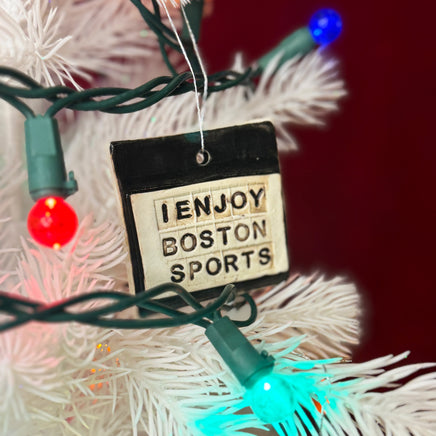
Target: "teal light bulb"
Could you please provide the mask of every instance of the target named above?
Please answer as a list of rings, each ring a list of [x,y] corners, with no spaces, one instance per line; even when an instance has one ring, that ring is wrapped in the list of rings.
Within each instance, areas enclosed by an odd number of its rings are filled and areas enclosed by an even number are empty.
[[[295,411],[295,401],[292,389],[286,381],[286,379],[278,374],[271,373],[260,378],[246,392],[245,398],[249,403],[251,408],[257,417],[265,423],[273,424],[278,422],[282,422],[292,416]]]

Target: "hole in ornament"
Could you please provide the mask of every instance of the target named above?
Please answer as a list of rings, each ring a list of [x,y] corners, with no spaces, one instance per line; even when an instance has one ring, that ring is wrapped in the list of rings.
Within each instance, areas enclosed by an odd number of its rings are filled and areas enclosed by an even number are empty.
[[[196,157],[196,161],[198,165],[204,166],[208,164],[210,162],[211,158],[210,153],[206,150],[199,150],[197,153]]]

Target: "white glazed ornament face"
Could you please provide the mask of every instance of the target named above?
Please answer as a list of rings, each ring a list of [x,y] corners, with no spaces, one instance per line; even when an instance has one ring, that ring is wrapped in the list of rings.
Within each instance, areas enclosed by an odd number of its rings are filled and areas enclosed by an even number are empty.
[[[223,286],[227,284],[285,272],[288,270],[288,261],[281,195],[280,174],[238,177],[190,185],[172,189],[132,195],[132,204],[142,256],[147,287],[152,287],[164,282],[178,283],[190,291],[197,291],[210,287],[211,282],[215,286]]]

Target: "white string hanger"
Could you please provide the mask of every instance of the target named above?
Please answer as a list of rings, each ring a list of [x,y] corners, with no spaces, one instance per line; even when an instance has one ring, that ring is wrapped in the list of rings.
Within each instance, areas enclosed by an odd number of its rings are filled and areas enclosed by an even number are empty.
[[[188,31],[196,57],[202,73],[204,86],[203,87],[202,104],[201,104],[194,70],[187,54],[186,50],[178,33],[175,25],[164,1],[161,3],[165,11],[171,26],[193,78],[194,89],[199,127],[200,139],[200,144],[201,148],[196,157],[197,163],[203,165],[207,164],[209,157],[205,146],[203,128],[205,113],[205,104],[208,93],[208,77],[199,50],[196,40],[188,19],[184,8],[182,4],[180,6]]]

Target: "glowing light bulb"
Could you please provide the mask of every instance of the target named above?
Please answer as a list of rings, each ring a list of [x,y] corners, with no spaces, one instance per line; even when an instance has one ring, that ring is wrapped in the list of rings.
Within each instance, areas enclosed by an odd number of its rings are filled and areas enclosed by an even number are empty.
[[[293,390],[286,381],[284,377],[274,373],[270,373],[256,381],[254,385],[247,390],[245,398],[249,403],[253,411],[262,422],[272,424],[282,422],[294,414],[296,405]]]
[[[311,33],[314,40],[321,45],[326,45],[333,41],[338,37],[341,32],[342,28],[342,21],[340,15],[335,11],[331,9],[321,9],[314,14],[311,18],[309,24],[309,28]]]
[[[54,249],[58,249],[69,242],[74,235],[78,227],[78,219],[76,214],[72,207],[65,202],[62,197],[46,197],[38,200],[29,212],[27,223],[29,232],[33,239],[39,243]]]

